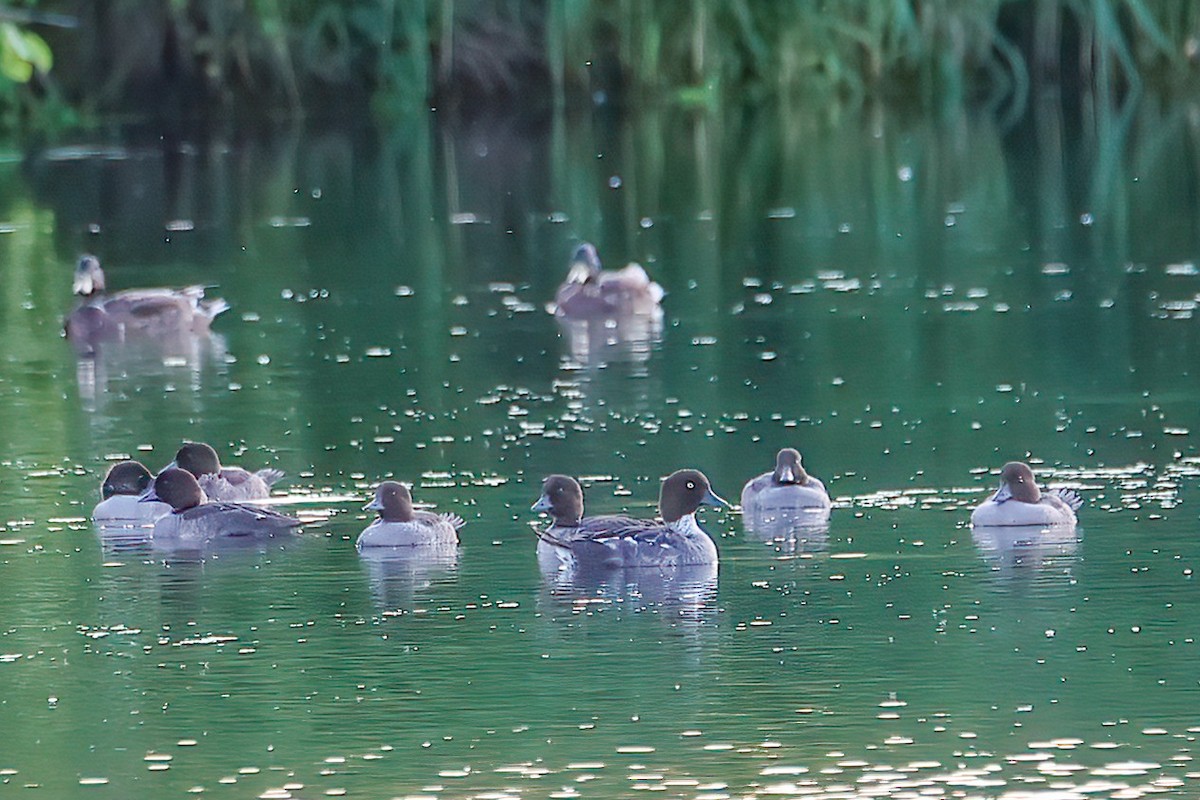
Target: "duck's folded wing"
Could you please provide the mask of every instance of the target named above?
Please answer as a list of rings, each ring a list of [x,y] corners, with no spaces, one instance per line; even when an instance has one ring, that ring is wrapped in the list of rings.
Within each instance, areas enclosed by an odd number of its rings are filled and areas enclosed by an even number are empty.
[[[105,310],[110,314],[129,317],[135,319],[190,315],[197,301],[190,297],[167,290],[139,290],[131,292],[118,294],[108,298],[104,304]]]
[[[208,498],[219,498],[223,501],[227,501],[235,497],[245,498],[245,494],[241,492],[240,485],[243,481],[231,480],[228,469],[222,469],[221,474],[203,474],[197,479],[200,487]]]
[[[588,539],[625,538],[631,537],[638,538],[649,535],[657,535],[662,529],[662,523],[656,520],[635,518],[623,516],[603,516],[599,517],[584,518],[582,528],[586,529]]]
[[[660,562],[668,552],[675,547],[667,528],[659,521],[629,519],[630,524],[586,538],[574,540],[568,543],[568,547],[575,556],[586,563],[603,566],[617,566],[646,565]]]
[[[182,515],[185,520],[200,527],[211,528],[213,535],[228,536],[246,536],[270,534],[285,531],[303,525],[300,520],[265,508],[238,503],[226,502],[208,502],[187,510]]]
[[[635,534],[657,524],[649,520],[643,520],[621,515],[604,515],[583,518],[578,526],[566,527],[552,527],[546,530],[537,530],[538,538],[552,545],[569,548],[575,543],[587,541],[596,542],[625,535]]]

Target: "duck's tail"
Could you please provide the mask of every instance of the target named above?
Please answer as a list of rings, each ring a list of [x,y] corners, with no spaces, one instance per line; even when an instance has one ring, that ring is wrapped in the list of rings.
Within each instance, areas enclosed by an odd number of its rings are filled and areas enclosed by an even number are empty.
[[[1050,489],[1050,493],[1055,494],[1067,504],[1073,511],[1077,511],[1083,504],[1083,498],[1077,491],[1067,488]]]
[[[284,477],[285,473],[281,470],[273,468],[264,468],[254,473],[263,480],[268,486],[272,486]]]
[[[453,513],[442,513],[438,515],[440,519],[448,523],[457,531],[464,527],[466,521],[460,516]]]
[[[228,302],[223,298],[212,298],[202,301],[199,305],[200,313],[211,322],[218,316],[231,308]]]

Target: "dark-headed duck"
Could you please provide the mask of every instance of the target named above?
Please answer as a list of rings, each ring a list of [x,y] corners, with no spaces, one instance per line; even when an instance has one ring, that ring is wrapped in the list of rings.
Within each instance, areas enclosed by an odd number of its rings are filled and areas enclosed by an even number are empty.
[[[462,518],[454,514],[414,510],[410,490],[401,483],[394,481],[384,481],[378,486],[373,499],[363,509],[376,511],[379,515],[359,536],[356,545],[359,549],[370,547],[406,547],[436,545],[455,545],[458,541],[458,531],[465,524]]]
[[[174,459],[167,467],[178,467],[191,473],[198,481],[202,489],[209,499],[238,502],[266,499],[270,497],[270,487],[285,475],[282,471],[272,468],[265,468],[252,473],[239,467],[222,466],[216,452],[210,445],[200,442],[186,442],[177,452]]]
[[[74,293],[82,298],[80,304],[64,321],[64,333],[82,352],[93,353],[99,341],[120,340],[132,335],[152,337],[206,332],[215,318],[230,307],[220,298],[204,299],[204,286],[190,286],[177,289],[167,288],[132,289],[110,294],[106,292],[105,275],[95,255],[86,254],[80,258],[74,273]]]
[[[165,502],[173,510],[155,522],[153,535],[156,540],[202,543],[224,538],[239,537],[268,537],[287,533],[303,524],[298,519],[259,507],[220,501],[205,502],[205,495],[195,477],[184,469],[172,467],[163,470],[154,480],[148,491],[142,498],[143,502]]]
[[[992,496],[976,507],[971,516],[971,525],[980,527],[1037,526],[1051,526],[1074,525],[1077,521],[1076,512],[1082,505],[1082,497],[1074,490],[1063,488],[1041,491],[1036,482],[1031,468],[1023,462],[1010,462],[1005,464],[1000,473],[1000,487]]]
[[[714,541],[697,523],[695,515],[701,505],[728,506],[726,502],[714,493],[706,476],[698,470],[684,468],[669,475],[661,485],[659,503],[660,520],[647,520],[628,517],[592,518],[603,522],[570,526],[571,516],[555,517],[551,528],[539,535],[542,541],[567,552],[581,565],[593,567],[666,567],[718,563],[718,553]],[[546,501],[553,508],[553,496]],[[581,494],[578,508],[582,510]]]
[[[748,524],[766,523],[784,517],[793,522],[818,524],[827,520],[832,505],[824,484],[820,480],[807,473],[802,465],[800,452],[793,448],[784,448],[778,451],[774,470],[757,476],[746,483],[741,494],[741,502],[744,518]]]
[[[127,460],[115,464],[109,469],[102,483],[101,490],[102,499],[93,510],[92,519],[102,525],[147,525],[172,510],[165,503],[139,502],[139,497],[146,492],[152,483],[153,477],[144,465],[134,460]]]
[[[649,279],[645,269],[634,262],[619,270],[603,270],[595,246],[586,242],[575,248],[566,280],[559,287],[555,295],[554,314],[565,319],[586,320],[619,318],[640,315],[661,314],[660,302],[664,295],[662,287]]]

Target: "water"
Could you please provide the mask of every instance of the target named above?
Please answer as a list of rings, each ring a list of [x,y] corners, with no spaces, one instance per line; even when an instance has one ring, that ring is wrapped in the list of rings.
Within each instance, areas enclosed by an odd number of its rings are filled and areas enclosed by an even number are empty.
[[[381,128],[215,131],[191,140],[134,129],[0,162],[0,331],[0,597],[0,783],[5,794],[36,785],[44,796],[155,796],[612,797],[647,791],[673,796],[1116,797],[1195,794],[1197,545],[1191,499],[1199,473],[1195,306],[1200,293],[1195,110],[1150,103],[1096,119],[1042,105],[1009,130],[982,114],[931,122],[872,112],[832,119],[789,108],[504,119],[457,125],[434,114]],[[662,474],[696,465],[731,499],[788,444],[836,496],[831,526],[791,542],[762,541],[744,530],[736,512],[701,512],[721,549],[720,574],[566,584],[538,571],[528,509],[548,472],[583,474],[590,511],[650,513]],[[210,440],[228,461],[287,471],[285,509],[313,521],[299,541],[197,555],[101,543],[87,519],[108,462],[127,455],[161,467],[184,438]],[[87,249],[103,257],[112,287],[205,282],[234,306],[208,340],[123,346],[81,363],[58,335],[75,255]],[[611,266],[636,257],[668,290],[662,336],[614,347],[567,341],[544,309],[579,238],[595,240]],[[1087,499],[1078,535],[1030,542],[975,533],[965,523],[1003,461],[1029,457],[1044,480],[1078,487]],[[416,499],[467,518],[459,554],[427,562],[359,557],[353,546],[372,484],[391,477],[413,482]]]

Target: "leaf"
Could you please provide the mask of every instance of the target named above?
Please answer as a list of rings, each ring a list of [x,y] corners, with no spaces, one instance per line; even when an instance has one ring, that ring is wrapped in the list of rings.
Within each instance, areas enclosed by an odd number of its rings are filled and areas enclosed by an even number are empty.
[[[28,82],[32,76],[33,68],[31,63],[27,59],[23,58],[24,42],[20,32],[12,23],[1,23],[0,28],[0,73],[14,82],[21,83]]]
[[[44,74],[49,72],[53,64],[53,55],[49,46],[41,36],[33,32],[26,31],[24,36],[28,49],[27,59],[37,71]]]
[[[29,81],[32,77],[34,69],[44,73],[50,70],[53,59],[51,50],[45,41],[35,33],[23,31],[11,23],[0,23],[0,73],[14,82],[24,83]]]

